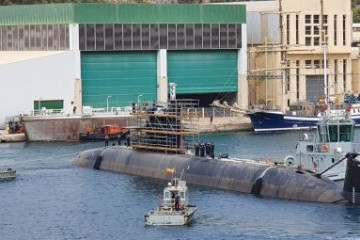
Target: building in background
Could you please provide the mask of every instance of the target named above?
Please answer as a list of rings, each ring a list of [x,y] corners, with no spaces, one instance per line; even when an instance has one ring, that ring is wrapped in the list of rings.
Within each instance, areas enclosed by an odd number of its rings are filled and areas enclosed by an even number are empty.
[[[246,10],[244,5],[229,6],[225,5],[131,4],[49,4],[45,5],[10,6],[0,7],[0,84],[8,88],[0,94],[1,107],[0,112],[2,117],[21,113],[28,108],[38,112],[42,109],[72,113],[75,108],[79,111],[85,106],[105,109],[128,106],[137,101],[167,101],[169,83],[177,83],[177,97],[182,98],[199,98],[201,106],[206,106],[214,100],[226,101],[230,104],[236,103],[243,108],[247,108],[248,100],[246,75],[247,71]]]
[[[350,0],[308,0],[298,1],[295,5],[293,0],[278,0],[276,1],[252,2],[247,5],[248,13],[252,12],[253,21],[248,16],[249,84],[249,100],[251,105],[265,105],[269,107],[278,107],[286,111],[290,104],[305,100],[315,102],[324,96],[324,57],[328,59],[326,71],[329,95],[339,96],[350,92],[359,90],[358,85],[353,83],[353,76],[358,74],[352,71],[353,60],[351,55],[352,29],[352,16]]]

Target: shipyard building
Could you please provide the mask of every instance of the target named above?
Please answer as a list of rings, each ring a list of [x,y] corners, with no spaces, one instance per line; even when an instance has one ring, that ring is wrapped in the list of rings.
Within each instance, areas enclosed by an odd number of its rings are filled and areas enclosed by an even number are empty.
[[[108,110],[129,106],[136,101],[167,101],[170,83],[177,84],[177,98],[198,98],[202,106],[207,106],[214,100],[226,101],[244,108],[248,105],[248,88],[246,76],[247,68],[246,7],[241,5],[133,4],[50,4],[46,5],[8,6],[0,7],[0,77],[2,85],[7,87],[0,95],[1,107],[0,112],[6,116],[21,113],[25,110],[31,110],[29,114],[46,109],[71,113],[76,108],[76,112],[80,113],[83,107],[100,108]]]
[[[350,0],[308,0],[296,1],[295,5],[293,0],[277,0],[275,1],[252,2],[247,6],[248,16],[248,29],[249,87],[249,105],[265,105],[269,108],[281,108],[286,111],[290,105],[303,101],[318,102],[325,94],[325,74],[328,94],[338,98],[345,94],[359,91],[359,48],[352,48],[352,13]]]

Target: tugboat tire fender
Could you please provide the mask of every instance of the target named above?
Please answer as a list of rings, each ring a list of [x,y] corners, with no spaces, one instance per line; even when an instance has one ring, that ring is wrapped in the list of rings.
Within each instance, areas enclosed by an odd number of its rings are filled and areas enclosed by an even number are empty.
[[[295,157],[292,155],[287,155],[284,159],[284,165],[286,166],[290,166],[294,165],[295,161]]]

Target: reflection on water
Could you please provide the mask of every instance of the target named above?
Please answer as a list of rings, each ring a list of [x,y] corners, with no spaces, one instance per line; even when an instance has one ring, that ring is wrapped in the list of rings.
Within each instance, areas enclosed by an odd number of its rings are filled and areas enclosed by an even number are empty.
[[[145,225],[144,214],[151,209],[155,208],[166,181],[76,167],[71,162],[80,151],[91,148],[102,147],[103,143],[76,144],[72,143],[18,143],[14,144],[0,144],[0,164],[13,164],[20,175],[16,181],[0,183],[1,202],[0,215],[0,237],[7,240],[16,239],[359,239],[360,207],[334,204],[317,204],[256,197],[251,195],[197,186],[189,185],[190,202],[200,207],[193,222],[187,227],[150,227]],[[256,134],[251,132],[210,134],[201,136],[202,141],[211,141],[215,143],[217,153],[228,153],[232,156],[254,158],[269,157],[282,159],[286,155],[293,154],[297,139],[303,134],[298,132],[275,134]]]

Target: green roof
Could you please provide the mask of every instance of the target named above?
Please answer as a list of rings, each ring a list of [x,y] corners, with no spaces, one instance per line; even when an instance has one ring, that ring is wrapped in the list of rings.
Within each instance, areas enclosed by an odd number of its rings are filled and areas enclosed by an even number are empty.
[[[245,5],[198,4],[107,4],[103,3],[85,4],[78,4],[63,4],[20,5],[0,6],[0,25],[17,25],[40,24],[54,24],[77,23],[246,23],[246,9]]]

